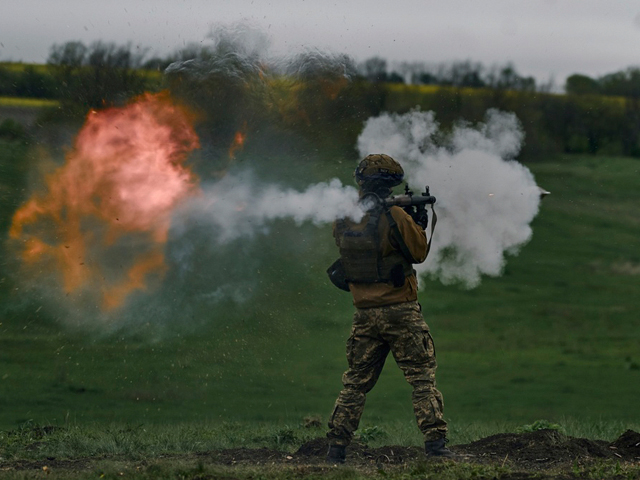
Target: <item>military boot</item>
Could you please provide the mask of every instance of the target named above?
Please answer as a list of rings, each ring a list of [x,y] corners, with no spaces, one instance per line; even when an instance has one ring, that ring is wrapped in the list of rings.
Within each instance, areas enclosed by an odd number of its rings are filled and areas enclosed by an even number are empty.
[[[333,465],[340,464],[344,464],[346,459],[346,447],[341,445],[330,445],[327,455],[327,463]]]
[[[446,443],[448,443],[448,439],[444,437],[433,441],[429,441],[425,442],[425,452],[427,457],[432,458],[443,458],[454,459],[458,457],[457,455],[446,447]]]

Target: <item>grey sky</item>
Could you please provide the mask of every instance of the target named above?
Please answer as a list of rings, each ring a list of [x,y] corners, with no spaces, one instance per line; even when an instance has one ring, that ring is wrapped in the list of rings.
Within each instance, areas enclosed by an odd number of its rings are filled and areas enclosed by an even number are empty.
[[[51,44],[80,39],[87,43],[98,39],[120,43],[131,41],[136,45],[153,48],[156,54],[165,54],[186,43],[203,41],[213,24],[245,20],[263,29],[271,38],[273,50],[277,53],[293,52],[306,47],[315,47],[352,55],[359,61],[377,54],[391,61],[416,61],[437,62],[469,59],[491,65],[512,61],[521,73],[545,80],[552,76],[561,84],[567,75],[578,72],[596,76],[640,64],[640,0],[389,0],[333,0],[329,1],[307,0],[172,0],[0,0],[0,59],[45,62]]]

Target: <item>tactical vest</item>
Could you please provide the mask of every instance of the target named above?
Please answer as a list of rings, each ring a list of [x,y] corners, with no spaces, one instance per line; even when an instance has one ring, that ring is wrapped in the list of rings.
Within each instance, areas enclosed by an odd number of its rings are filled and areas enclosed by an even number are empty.
[[[379,233],[379,223],[383,210],[374,210],[365,216],[365,227],[357,230],[352,223],[343,219],[336,221],[336,235],[347,282],[358,283],[369,283],[390,282],[397,287],[404,285],[405,278],[414,274],[411,261],[402,252],[409,252],[389,211],[385,211],[392,231],[394,226],[397,232],[396,239],[402,246],[400,251],[394,251],[387,256],[382,257],[382,244]]]

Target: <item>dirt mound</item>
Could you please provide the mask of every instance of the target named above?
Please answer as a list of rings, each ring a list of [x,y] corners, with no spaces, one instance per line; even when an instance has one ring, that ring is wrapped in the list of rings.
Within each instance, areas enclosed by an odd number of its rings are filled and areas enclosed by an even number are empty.
[[[452,448],[456,451],[474,455],[474,462],[485,462],[490,463],[500,459],[514,466],[525,468],[531,470],[543,470],[553,466],[570,464],[576,461],[587,462],[597,459],[613,459],[630,462],[640,461],[640,433],[628,430],[612,443],[604,441],[571,437],[554,430],[540,430],[533,432],[518,434],[500,434],[491,436],[466,445],[459,445]]]
[[[296,456],[317,457],[322,456],[326,456],[328,449],[328,440],[324,437],[320,437],[307,442],[301,445],[295,454]]]
[[[629,430],[614,442],[596,441],[568,436],[556,430],[540,430],[532,432],[517,434],[508,433],[493,435],[465,445],[456,445],[450,448],[457,453],[470,455],[469,461],[476,463],[504,463],[537,471],[558,465],[571,464],[577,460],[584,462],[596,459],[615,458],[630,461],[640,458],[640,433]],[[388,446],[373,448],[355,442],[347,450],[348,462],[355,464],[400,464],[425,459],[423,449],[418,447]],[[293,456],[295,462],[309,462],[322,461],[326,456],[328,445],[327,438],[318,438],[303,444]]]
[[[425,458],[424,449],[416,447],[388,446],[378,448],[369,450],[370,458],[375,460],[377,464],[401,464]]]
[[[627,430],[615,441],[610,445],[610,449],[616,454],[626,459],[633,459],[637,460],[640,459],[640,433],[631,430]]]
[[[215,451],[205,452],[198,455],[208,457],[211,461],[215,463],[228,465],[243,464],[261,465],[273,463],[280,463],[286,460],[287,454],[281,451],[264,448],[255,449],[245,448],[234,448]]]
[[[348,447],[347,454],[350,463],[363,464],[401,464],[424,457],[423,450],[416,447],[388,446],[376,448],[371,448],[366,445],[355,442]],[[328,448],[328,442],[326,438],[317,438],[302,445],[294,455],[294,458],[299,461],[319,460],[324,461]]]
[[[473,455],[478,461],[489,461],[499,459],[509,463],[530,468],[538,466],[546,467],[552,464],[569,463],[577,459],[586,460],[598,458],[610,458],[614,456],[607,442],[570,437],[555,430],[540,430],[538,431],[519,434],[497,434],[466,445],[459,445],[456,449],[464,453]]]

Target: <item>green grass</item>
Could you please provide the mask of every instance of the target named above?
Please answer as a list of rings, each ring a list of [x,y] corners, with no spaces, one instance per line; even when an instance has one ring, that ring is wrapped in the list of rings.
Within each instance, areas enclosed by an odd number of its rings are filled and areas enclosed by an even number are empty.
[[[498,466],[488,466],[464,464],[449,464],[432,465],[422,464],[400,467],[392,467],[385,470],[372,468],[332,467],[324,465],[283,466],[279,465],[246,466],[240,465],[227,466],[206,464],[202,459],[188,458],[170,458],[130,462],[107,460],[92,462],[81,467],[60,468],[44,466],[37,469],[6,473],[1,478],[14,479],[43,478],[46,473],[49,479],[118,479],[122,478],[155,479],[238,479],[244,480],[295,479],[305,478],[309,479],[352,480],[379,478],[398,480],[411,479],[436,480],[500,479],[512,472],[509,468]],[[631,469],[627,467],[618,469],[620,474]],[[608,467],[604,464],[600,469]],[[613,466],[610,471],[615,471]]]
[[[227,466],[206,464],[202,460],[194,459],[169,458],[148,460],[137,462],[128,462],[109,460],[95,461],[81,467],[51,468],[45,465],[37,469],[9,472],[5,473],[2,478],[17,479],[45,478],[54,479],[118,479],[123,478],[150,479],[236,479],[243,480],[300,479],[357,480],[374,478],[396,480],[409,480],[413,479],[430,480],[494,480],[514,478],[536,478],[516,472],[507,466],[445,463],[436,465],[424,463],[399,467],[391,467],[384,470],[346,467],[313,466]],[[639,478],[640,469],[636,466],[608,461],[588,466],[576,466],[571,472],[576,478],[601,479],[626,479],[631,480]],[[559,473],[557,477],[540,476],[539,478],[569,478],[566,472]]]
[[[285,459],[289,452],[293,454],[301,441],[317,436],[321,433],[318,429],[282,428],[259,426],[249,427],[236,424],[219,423],[215,425],[176,425],[172,427],[116,426],[111,425],[52,428],[26,426],[13,432],[0,434],[0,465],[5,461],[0,476],[7,479],[46,478],[136,478],[207,479],[211,478],[264,479],[312,478],[335,479],[387,478],[396,479],[482,479],[527,478],[536,474],[544,478],[637,479],[640,475],[640,466],[631,462],[622,463],[610,460],[575,461],[573,465],[546,465],[543,471],[530,471],[525,474],[521,468],[512,466],[506,459],[487,465],[472,463],[438,463],[415,460],[399,465],[379,464],[332,467],[323,464],[320,459],[288,463]],[[238,463],[230,465],[215,458],[217,449],[237,446],[248,447],[266,447],[281,450],[281,456],[272,461],[255,464]]]
[[[0,432],[0,456],[6,460],[43,460],[53,457],[60,459],[98,457],[116,457],[132,460],[163,455],[178,455],[234,448],[267,448],[293,453],[306,441],[325,436],[324,424],[308,426],[302,419],[298,423],[278,424],[271,422],[231,422],[225,421],[154,424],[96,423],[75,424],[71,422],[57,426],[26,423],[12,430]],[[422,444],[414,424],[387,421],[378,425],[361,428],[355,440],[374,448],[386,445],[418,446]],[[640,423],[604,422],[587,422],[573,418],[560,419],[557,429],[572,437],[605,439],[612,442],[627,428],[639,427]],[[516,426],[510,422],[497,421],[492,423],[482,422],[454,426],[452,433],[456,444],[466,444],[498,433],[531,431],[531,425]]]
[[[61,327],[36,301],[23,298],[5,271],[1,276],[0,300],[11,307],[0,316],[0,430],[13,431],[26,422],[75,428],[120,428],[161,429],[183,424],[177,431],[237,424],[257,438],[261,430],[298,429],[303,417],[316,414],[325,423],[341,386],[340,377],[345,367],[344,344],[349,332],[352,310],[349,297],[330,286],[323,271],[336,255],[329,229],[280,222],[271,234],[258,239],[260,250],[271,253],[246,274],[256,279],[245,303],[221,302],[216,310],[203,312],[197,321],[179,318],[162,334],[153,323],[116,336],[93,336]],[[514,431],[518,427],[542,419],[562,425],[569,434],[613,439],[627,428],[639,429],[637,411],[640,377],[640,330],[637,325],[640,256],[637,243],[640,236],[638,175],[640,160],[574,156],[529,165],[541,186],[551,191],[533,225],[534,239],[515,257],[510,257],[503,277],[485,279],[480,287],[471,291],[430,281],[424,282],[419,298],[435,339],[439,359],[438,384],[443,393],[453,442],[459,443],[500,431]],[[368,399],[361,431],[377,426],[384,431],[382,443],[420,444],[412,413],[409,388],[391,359]],[[30,154],[24,146],[4,143],[0,153],[3,191],[0,218],[5,229],[22,190],[15,186]],[[237,444],[261,445],[244,437]],[[165,445],[180,445],[174,438]]]

